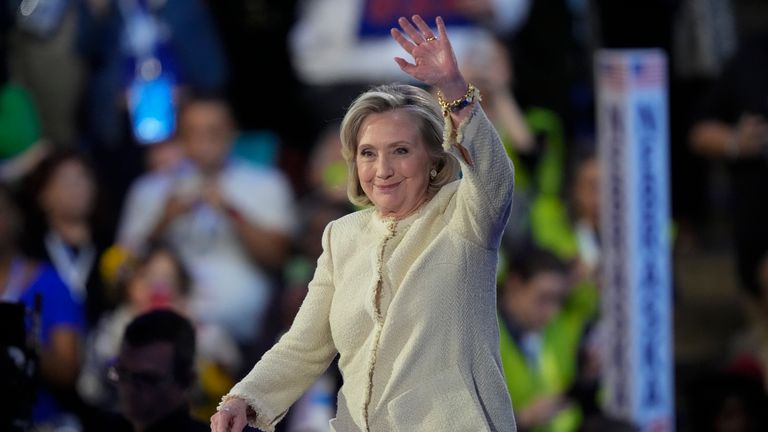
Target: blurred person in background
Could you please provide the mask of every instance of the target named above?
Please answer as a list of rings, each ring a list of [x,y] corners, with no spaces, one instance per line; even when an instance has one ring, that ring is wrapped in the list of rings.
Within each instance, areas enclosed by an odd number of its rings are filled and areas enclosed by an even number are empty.
[[[39,113],[41,130],[42,135],[55,145],[65,148],[76,148],[79,140],[77,122],[78,109],[80,104],[85,76],[85,69],[77,49],[77,36],[80,23],[78,14],[79,2],[67,0],[28,1],[20,0],[11,0],[5,4],[12,10],[13,23],[9,38],[9,58],[11,73],[14,79],[30,91]]]
[[[379,0],[364,1],[360,0],[322,0],[299,3],[298,18],[289,40],[292,52],[294,66],[304,82],[313,85],[329,85],[339,83],[364,83],[398,80],[414,80],[394,65],[388,64],[388,60],[399,55],[398,49],[389,42],[389,30],[400,16],[410,16],[417,13],[429,18],[439,15],[444,16],[453,36],[457,57],[462,59],[477,41],[488,42],[486,32],[490,30],[505,34],[514,32],[525,20],[529,4],[527,0],[502,1],[490,0],[439,1],[415,5],[408,2],[399,2],[387,5],[385,1]]]
[[[38,337],[39,341],[39,369],[40,377],[36,403],[33,410],[33,421],[39,429],[71,423],[72,419],[68,412],[74,402],[72,398],[80,366],[80,349],[84,323],[82,306],[72,298],[71,292],[60,278],[54,268],[47,264],[33,260],[23,255],[18,248],[18,235],[23,229],[20,211],[9,190],[0,183],[0,301],[22,303],[30,310],[34,309],[36,296],[40,295],[42,302],[42,310]]]
[[[682,420],[689,426],[689,430],[697,432],[756,432],[765,431],[768,427],[768,419],[765,408],[768,402],[765,391],[759,380],[734,370],[724,370],[705,374],[697,379],[685,389],[688,395],[684,412],[687,414]]]
[[[347,168],[341,153],[340,128],[338,124],[330,124],[322,131],[313,148],[309,158],[306,176],[309,195],[321,200],[326,200],[339,203],[348,203],[346,192],[347,176]]]
[[[197,320],[222,326],[244,345],[253,344],[260,336],[265,310],[273,294],[272,276],[281,270],[289,252],[290,240],[295,228],[296,220],[292,190],[284,176],[274,169],[255,166],[230,156],[236,128],[227,103],[218,97],[199,96],[190,98],[180,109],[178,139],[185,150],[186,160],[171,172],[150,174],[137,180],[127,200],[118,232],[118,242],[129,250],[139,253],[153,240],[163,240],[179,252],[185,264],[191,271],[193,283],[191,314]]]
[[[107,371],[117,354],[122,336],[128,323],[140,314],[159,307],[173,308],[181,311],[186,308],[185,300],[190,290],[189,276],[179,259],[172,250],[162,246],[152,246],[145,255],[131,260],[123,265],[121,277],[122,281],[117,289],[118,304],[115,310],[105,315],[90,334],[85,345],[85,359],[78,383],[78,390],[85,400],[94,405],[106,408],[114,408],[116,401],[116,395],[110,393]]]
[[[480,92],[463,78],[441,17],[436,19],[436,33],[416,14],[412,22],[402,16],[398,22],[402,30],[390,29],[391,36],[412,59],[394,58],[403,71],[427,85],[441,89],[437,100],[425,90],[405,84],[380,85],[358,96],[342,122],[343,153],[349,170],[348,196],[354,204],[372,206],[327,224],[322,239],[323,250],[306,297],[289,331],[223,399],[218,412],[211,420],[215,432],[240,431],[246,424],[272,431],[291,406],[328,367],[337,354],[344,382],[337,396],[336,417],[329,422],[329,430],[471,430],[482,429],[515,431],[514,415],[500,365],[495,280],[498,250],[513,199],[514,173],[497,133],[479,106]]]
[[[565,201],[558,196],[540,196],[534,204],[531,215],[531,241],[535,246],[549,251],[567,261],[575,260],[578,277],[596,281],[600,255],[599,229],[600,205],[600,169],[598,157],[593,150],[582,149],[573,153],[567,175],[567,196]]]
[[[171,174],[180,167],[185,158],[184,149],[177,137],[173,136],[169,139],[158,142],[147,147],[144,154],[143,173],[138,179],[145,178],[155,175]],[[123,263],[128,259],[134,257],[136,251],[130,250],[118,242],[116,242],[104,251],[99,264],[105,283],[115,286],[119,275],[119,271]],[[143,182],[137,179],[134,183],[134,187]],[[132,190],[129,189],[129,197]]]
[[[507,35],[512,34],[525,22],[531,0],[463,0],[459,1],[437,0],[422,2],[379,0],[313,0],[300,2],[297,7],[297,19],[288,39],[292,63],[301,82],[307,85],[306,96],[314,108],[314,115],[322,122],[341,117],[344,110],[354,98],[371,84],[397,81],[416,83],[389,60],[399,55],[398,48],[389,41],[389,29],[397,24],[398,17],[419,14],[429,21],[440,15],[446,20],[457,57],[461,59],[478,47],[492,42],[492,33]]]
[[[512,147],[514,152],[529,153],[534,150],[534,138],[521,109],[512,92],[513,84],[513,74],[510,54],[505,46],[497,38],[466,53],[461,61],[463,69],[468,78],[483,88],[487,88],[489,95],[485,97],[481,103],[488,114],[489,118],[499,129],[506,148]]]
[[[725,161],[730,178],[730,212],[738,274],[741,288],[752,297],[760,296],[755,276],[761,256],[768,247],[768,202],[765,198],[765,192],[768,188],[768,170],[765,165],[768,160],[768,73],[768,33],[764,33],[746,42],[726,66],[708,98],[703,102],[698,121],[692,126],[689,137],[693,150],[702,155]]]
[[[116,410],[117,395],[108,375],[108,371],[119,351],[122,335],[129,323],[138,316],[152,310],[168,308],[188,317],[188,303],[191,286],[190,276],[176,252],[165,244],[155,244],[143,255],[131,258],[120,268],[121,278],[118,288],[119,301],[115,310],[104,316],[89,335],[85,345],[85,358],[78,384],[78,391],[85,401],[92,405],[108,411]],[[207,398],[217,400],[227,389],[216,390],[232,382],[232,376],[238,371],[240,359],[237,345],[223,330],[211,325],[196,324],[197,358],[201,380],[195,388],[201,390],[194,395],[197,399]]]
[[[155,310],[138,316],[130,322],[125,330],[117,360],[111,372],[119,391],[121,410],[124,419],[117,419],[107,426],[113,432],[182,432],[210,431],[208,425],[190,417],[188,393],[196,379],[195,364],[196,347],[195,330],[190,321],[172,310]]]
[[[9,74],[7,56],[8,58],[7,40],[10,24],[10,17],[4,17],[6,13],[10,15],[10,11],[3,9],[0,13],[0,181],[8,183],[14,183],[29,172],[45,153],[46,146],[42,144],[41,139],[40,122],[37,110],[32,97],[27,90],[12,79]]]
[[[43,159],[25,181],[25,197],[28,203],[24,246],[32,256],[51,263],[61,278],[69,288],[73,298],[84,305],[89,326],[95,324],[99,317],[110,306],[97,263],[112,233],[104,232],[108,229],[99,217],[99,184],[89,161],[80,153],[70,150],[54,150]]]
[[[129,105],[125,98],[133,81],[141,78],[141,60],[147,56],[160,62],[161,74],[168,73],[175,87],[174,92],[185,89],[195,92],[215,92],[223,90],[227,74],[227,67],[222,48],[205,3],[200,0],[171,0],[159,1],[137,0],[88,0],[80,4],[79,49],[89,65],[91,82],[86,97],[86,138],[90,144],[111,147],[121,145],[130,134],[125,119]]]
[[[82,143],[99,163],[98,167],[100,177],[117,202],[122,202],[132,181],[143,172],[145,144],[164,142],[171,138],[176,127],[178,103],[182,94],[189,92],[223,92],[228,72],[228,65],[216,30],[204,0],[87,0],[78,2],[79,16],[77,47],[86,65],[88,84],[83,95],[82,108]],[[117,223],[119,208],[110,216]]]
[[[676,248],[683,251],[695,245],[702,237],[712,218],[712,191],[718,183],[717,177],[713,176],[713,165],[709,159],[691,146],[688,137],[704,97],[708,94],[727,63],[733,56],[740,40],[747,33],[742,25],[737,26],[736,13],[737,6],[750,3],[737,0],[676,0],[677,5],[673,18],[670,50],[669,77],[669,121],[671,192],[672,215],[675,221]],[[761,14],[748,13],[757,22],[766,20]]]
[[[581,384],[580,348],[587,325],[596,315],[599,303],[594,285],[584,284],[574,286],[568,265],[552,253],[542,250],[519,250],[511,259],[508,276],[500,289],[499,306],[501,359],[510,394],[517,413],[518,426],[525,431],[575,431],[582,422],[582,413],[575,398],[577,386]]]
[[[567,209],[566,199],[567,195],[565,174],[567,170],[568,161],[567,156],[572,149],[566,147],[564,124],[554,111],[542,107],[532,106],[525,109],[524,120],[530,134],[531,143],[528,148],[521,148],[509,139],[506,146],[508,155],[519,168],[516,172],[516,181],[519,181],[521,193],[518,201],[519,207],[512,213],[519,216],[521,226],[508,227],[505,240],[510,245],[524,243],[531,234],[537,230],[540,219],[554,216],[550,214],[562,215]]]

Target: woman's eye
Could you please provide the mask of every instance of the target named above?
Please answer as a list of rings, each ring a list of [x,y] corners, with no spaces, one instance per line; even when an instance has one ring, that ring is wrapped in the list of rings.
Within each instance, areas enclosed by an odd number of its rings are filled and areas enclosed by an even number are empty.
[[[360,156],[365,157],[363,158],[368,158],[373,156],[373,152],[370,150],[365,149],[360,151]]]
[[[408,149],[404,147],[399,147],[401,148],[397,148],[395,152],[397,154],[403,155],[408,153]]]

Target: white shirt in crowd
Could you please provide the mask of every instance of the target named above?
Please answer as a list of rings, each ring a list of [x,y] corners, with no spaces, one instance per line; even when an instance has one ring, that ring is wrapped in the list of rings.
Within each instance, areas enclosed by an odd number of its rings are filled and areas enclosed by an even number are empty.
[[[176,218],[169,226],[163,238],[178,251],[192,276],[194,285],[190,308],[196,319],[213,322],[222,326],[239,340],[246,341],[257,335],[267,306],[270,300],[270,289],[268,276],[254,261],[238,237],[236,228],[228,217],[201,200],[188,212]],[[293,193],[287,179],[277,170],[260,167],[232,158],[219,175],[218,186],[225,202],[239,213],[240,217],[264,229],[290,234],[294,231],[296,224]],[[130,250],[139,251],[145,247],[149,236],[161,218],[168,199],[173,196],[188,197],[197,195],[202,187],[202,177],[191,163],[186,163],[173,172],[145,176],[136,181],[129,192],[118,233],[118,242]]]
[[[391,38],[388,33],[377,37],[361,37],[360,32],[365,9],[369,0],[312,0],[303,2],[299,10],[299,18],[290,35],[289,42],[293,64],[300,78],[306,83],[314,85],[329,85],[348,82],[359,83],[401,81],[410,83],[413,79],[403,72],[392,59],[396,56],[402,56],[402,50]],[[519,29],[527,18],[531,0],[492,0],[494,20],[490,25],[494,32],[511,33]],[[463,26],[451,27],[449,22],[452,45],[458,59],[462,59],[481,44],[490,43],[491,35],[488,29],[478,26]],[[440,5],[431,5],[435,9]],[[408,11],[402,11],[406,16]]]

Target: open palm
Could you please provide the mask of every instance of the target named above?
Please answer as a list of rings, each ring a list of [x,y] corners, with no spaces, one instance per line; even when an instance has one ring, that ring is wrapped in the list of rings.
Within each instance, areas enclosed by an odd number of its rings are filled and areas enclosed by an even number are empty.
[[[445,25],[442,18],[438,17],[436,21],[438,32],[437,38],[424,20],[416,14],[412,18],[413,23],[402,16],[398,21],[401,30],[393,28],[391,32],[392,36],[406,52],[413,56],[413,64],[400,57],[396,57],[395,60],[403,71],[426,84],[446,90],[454,85],[463,88],[462,93],[466,88],[463,78],[460,74],[456,58],[446,32]]]

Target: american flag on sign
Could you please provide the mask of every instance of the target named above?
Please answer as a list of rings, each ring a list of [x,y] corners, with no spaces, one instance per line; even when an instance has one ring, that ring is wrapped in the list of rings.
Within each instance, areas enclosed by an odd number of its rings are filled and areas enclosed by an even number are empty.
[[[636,59],[632,65],[632,80],[633,86],[643,88],[661,86],[665,81],[665,65],[661,58],[657,56],[644,56],[646,57]]]
[[[609,90],[624,90],[627,84],[627,71],[624,62],[617,58],[607,58],[601,62],[599,70],[600,77],[599,82],[605,85]]]

